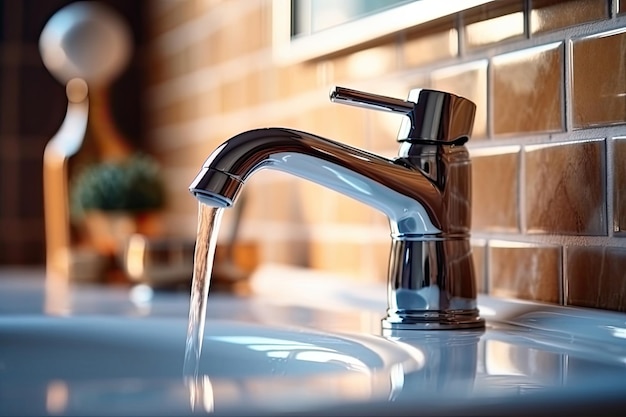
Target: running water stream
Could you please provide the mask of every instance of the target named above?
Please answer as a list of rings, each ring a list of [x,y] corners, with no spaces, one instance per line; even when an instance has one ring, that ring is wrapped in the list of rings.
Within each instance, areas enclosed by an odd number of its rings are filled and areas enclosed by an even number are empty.
[[[224,208],[209,206],[199,202],[198,207],[198,220],[197,237],[195,247],[191,294],[188,327],[183,372],[184,378],[190,389],[190,400],[192,409],[202,406],[206,409],[213,405],[203,404],[203,393],[211,387],[204,387],[208,382],[204,377],[199,375],[199,369],[206,315],[207,302],[209,291],[215,251],[219,229]]]

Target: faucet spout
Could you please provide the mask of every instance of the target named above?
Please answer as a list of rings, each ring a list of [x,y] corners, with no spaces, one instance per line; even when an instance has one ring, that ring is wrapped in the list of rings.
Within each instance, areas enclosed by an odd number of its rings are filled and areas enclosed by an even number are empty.
[[[446,231],[446,221],[438,215],[442,210],[441,192],[436,186],[422,171],[404,163],[400,159],[392,160],[343,144],[304,132],[282,128],[264,128],[244,132],[228,140],[209,156],[201,171],[190,187],[190,191],[201,201],[209,205],[228,207],[234,203],[242,186],[251,175],[261,169],[272,169],[286,172],[319,184],[353,198],[387,214],[394,236],[438,235]]]
[[[416,101],[404,101],[343,89],[334,91],[330,98],[340,101],[357,102],[369,99],[372,105],[408,115],[410,126],[401,126],[401,132],[410,132],[410,136],[402,139],[398,157],[390,159],[344,144],[309,133],[287,128],[266,128],[247,131],[228,139],[211,154],[190,186],[190,191],[200,201],[210,206],[227,207],[234,205],[243,185],[250,176],[262,169],[278,170],[309,180],[362,202],[384,213],[389,219],[392,242],[390,254],[387,316],[383,321],[383,327],[391,329],[443,329],[484,327],[484,322],[478,316],[472,259],[469,242],[470,222],[470,160],[464,144],[469,136],[473,121],[474,104],[465,99],[445,93],[428,90],[412,96]]]

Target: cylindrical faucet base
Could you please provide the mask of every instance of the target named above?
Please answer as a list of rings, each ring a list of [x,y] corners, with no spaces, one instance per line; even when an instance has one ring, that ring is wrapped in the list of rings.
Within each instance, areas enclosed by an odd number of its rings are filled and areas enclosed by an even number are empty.
[[[435,239],[431,240],[410,240],[393,238],[390,255],[387,316],[383,321],[383,329],[451,329],[480,328],[484,327],[484,321],[480,318],[476,303],[476,290],[471,249],[468,238]]]

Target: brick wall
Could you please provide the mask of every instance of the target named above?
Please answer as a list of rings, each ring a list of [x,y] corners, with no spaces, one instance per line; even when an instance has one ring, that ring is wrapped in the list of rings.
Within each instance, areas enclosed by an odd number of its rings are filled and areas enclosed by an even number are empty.
[[[474,100],[478,107],[473,137],[469,144],[473,162],[473,246],[480,291],[502,296],[626,311],[626,13],[625,1],[588,0],[558,1],[500,1],[397,33],[332,55],[295,63],[276,60],[272,43],[272,25],[288,23],[272,21],[272,1],[266,0],[151,1],[148,105],[150,144],[166,166],[169,192],[168,223],[172,233],[194,237],[197,206],[186,188],[207,156],[219,144],[236,133],[259,127],[284,126],[307,131],[391,157],[397,153],[395,138],[400,122],[397,116],[329,103],[329,87],[339,85],[402,98],[414,87],[446,90]],[[240,239],[259,243],[263,262],[282,262],[355,275],[370,281],[385,280],[390,238],[385,216],[348,198],[283,173],[259,171],[243,190],[248,195]],[[233,211],[225,211],[220,239],[226,238]]]

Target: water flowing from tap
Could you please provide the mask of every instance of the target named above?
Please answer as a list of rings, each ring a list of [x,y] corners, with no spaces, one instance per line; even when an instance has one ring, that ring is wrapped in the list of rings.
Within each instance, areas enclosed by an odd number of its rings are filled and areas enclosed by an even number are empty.
[[[195,247],[188,327],[183,371],[183,375],[190,388],[190,397],[192,409],[200,405],[207,406],[199,403],[203,401],[203,396],[198,394],[198,387],[203,386],[203,379],[199,374],[199,369],[206,316],[206,311],[214,257],[219,229],[223,212],[223,208],[209,206],[203,203],[198,203],[198,219],[197,238]]]

